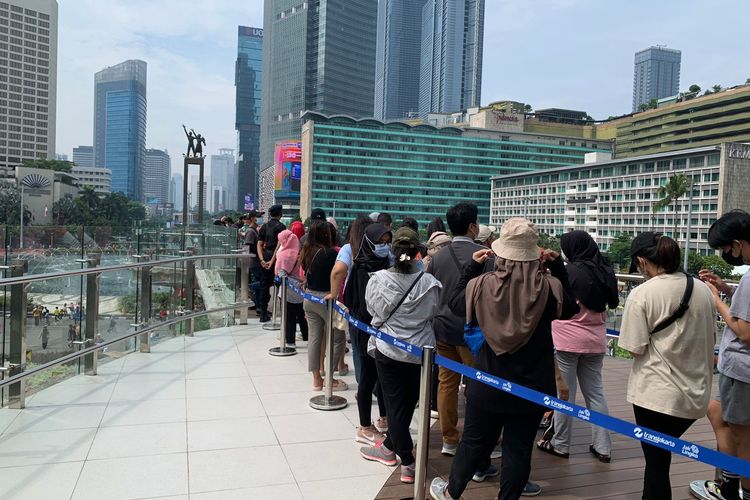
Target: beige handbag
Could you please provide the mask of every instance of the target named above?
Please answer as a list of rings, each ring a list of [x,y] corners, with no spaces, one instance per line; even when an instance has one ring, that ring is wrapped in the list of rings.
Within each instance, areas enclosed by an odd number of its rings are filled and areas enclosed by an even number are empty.
[[[343,331],[347,331],[349,324],[347,320],[340,312],[336,310],[333,315],[333,328]],[[341,309],[347,313],[349,312],[348,308],[344,304],[337,300],[336,303]]]

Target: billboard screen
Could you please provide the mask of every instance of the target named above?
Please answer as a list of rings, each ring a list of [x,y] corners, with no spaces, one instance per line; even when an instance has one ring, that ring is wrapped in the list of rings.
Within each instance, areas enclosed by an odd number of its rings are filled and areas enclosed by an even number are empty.
[[[289,140],[275,143],[274,168],[274,193],[276,198],[293,199],[299,199],[300,195],[302,150],[300,141]]]
[[[252,194],[246,194],[244,198],[244,209],[245,211],[249,211],[255,209],[254,199]]]

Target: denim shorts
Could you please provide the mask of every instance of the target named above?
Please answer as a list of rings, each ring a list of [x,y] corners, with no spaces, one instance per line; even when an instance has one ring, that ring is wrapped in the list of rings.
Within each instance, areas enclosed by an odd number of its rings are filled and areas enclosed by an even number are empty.
[[[719,376],[719,394],[722,410],[723,420],[728,423],[738,425],[750,425],[750,384],[746,383],[721,374]]]

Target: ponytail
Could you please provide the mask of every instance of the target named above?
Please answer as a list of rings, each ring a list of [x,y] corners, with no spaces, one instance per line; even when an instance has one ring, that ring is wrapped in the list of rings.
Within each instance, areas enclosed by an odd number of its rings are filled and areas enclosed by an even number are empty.
[[[639,252],[636,256],[644,258],[660,268],[664,269],[666,273],[671,274],[680,269],[681,254],[679,246],[674,239],[663,235],[658,235],[656,245],[651,247],[646,248]]]

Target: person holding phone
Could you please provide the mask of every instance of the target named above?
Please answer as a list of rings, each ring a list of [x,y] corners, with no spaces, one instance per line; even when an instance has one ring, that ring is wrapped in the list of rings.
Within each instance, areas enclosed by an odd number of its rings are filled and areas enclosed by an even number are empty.
[[[700,279],[706,283],[712,292],[715,306],[726,324],[719,347],[719,395],[709,403],[708,416],[714,430],[719,451],[746,460],[750,460],[750,272],[744,275],[735,290],[709,270],[704,269],[699,272]],[[750,264],[750,214],[740,210],[734,210],[720,217],[711,227],[708,234],[708,240],[710,247],[721,250],[724,261],[734,266]],[[738,474],[723,469],[719,481],[694,480],[690,486],[691,493],[698,498],[712,499],[721,498],[728,500],[750,500],[750,478],[740,478]],[[731,299],[731,306],[726,305],[721,294]],[[740,496],[740,481],[744,495]]]
[[[713,367],[713,351],[716,309],[708,286],[681,271],[681,249],[673,239],[658,233],[646,232],[634,237],[631,248],[631,272],[639,271],[647,280],[631,292],[625,304],[618,346],[633,354],[634,359],[628,384],[627,401],[632,404],[636,423],[641,426],[679,439],[695,421],[705,415],[710,395]],[[642,499],[647,500],[670,500],[672,496],[670,480],[671,452],[641,441],[645,464]]]

